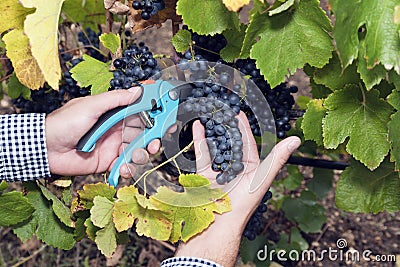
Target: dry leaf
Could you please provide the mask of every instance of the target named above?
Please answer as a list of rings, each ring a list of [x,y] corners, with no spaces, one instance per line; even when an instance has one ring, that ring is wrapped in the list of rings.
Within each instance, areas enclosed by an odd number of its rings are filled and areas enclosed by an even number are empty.
[[[241,8],[244,6],[249,4],[250,2],[250,0],[223,0],[223,2],[227,8],[228,10],[236,12]]]
[[[109,10],[111,13],[121,15],[125,15],[129,13],[130,9],[128,6],[118,1],[115,1],[113,5]]]

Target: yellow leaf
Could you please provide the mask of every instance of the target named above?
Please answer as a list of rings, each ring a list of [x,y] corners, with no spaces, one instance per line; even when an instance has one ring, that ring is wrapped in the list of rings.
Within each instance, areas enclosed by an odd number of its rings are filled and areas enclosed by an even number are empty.
[[[223,2],[227,8],[228,10],[236,12],[241,8],[244,6],[249,4],[250,2],[250,0],[223,0]]]
[[[58,89],[58,84],[61,77],[61,69],[58,54],[58,38],[57,34],[58,26],[58,22],[61,10],[62,4],[64,0],[20,0],[23,6],[29,8],[36,8],[36,12],[27,16],[24,25],[24,32],[28,37],[30,42],[32,54],[37,61],[40,68],[48,84],[54,89]]]
[[[23,27],[23,23],[25,19],[26,15],[30,14],[34,11],[33,9],[29,9],[22,6],[18,3],[18,0],[1,0],[0,3],[0,17],[3,18],[8,18],[6,19],[1,19],[0,22],[0,33],[10,29],[22,29]]]
[[[7,55],[12,62],[17,76],[19,81],[23,84],[29,88],[33,89],[37,89],[43,86],[45,81],[44,77],[35,58],[32,55],[29,45],[29,38],[25,35],[21,29],[15,29],[3,36],[3,39],[6,45]]]

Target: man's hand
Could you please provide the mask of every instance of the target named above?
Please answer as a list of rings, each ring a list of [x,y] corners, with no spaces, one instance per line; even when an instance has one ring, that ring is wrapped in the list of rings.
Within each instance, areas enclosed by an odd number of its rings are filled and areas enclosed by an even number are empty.
[[[228,194],[230,198],[232,207],[232,211],[221,215],[215,215],[215,220],[208,229],[188,241],[180,246],[175,256],[187,256],[198,257],[211,260],[224,266],[225,267],[234,266],[238,252],[242,233],[248,221],[266,192],[269,188],[272,182],[291,154],[300,144],[300,139],[296,137],[290,137],[278,143],[263,162],[260,162],[256,143],[253,136],[245,114],[241,113],[238,117],[239,121],[239,128],[242,134],[243,146],[243,162],[245,169],[232,183],[236,183],[234,187],[229,190]],[[193,135],[194,139],[198,173],[208,178],[212,181],[215,180],[216,174],[211,168],[211,160],[202,125],[197,121],[193,126]],[[250,186],[253,182],[260,183],[256,190],[252,191]]]
[[[61,108],[53,112],[46,117],[46,141],[48,153],[48,159],[51,173],[62,175],[85,175],[94,173],[98,173],[111,170],[114,163],[125,147],[139,134],[143,131],[144,126],[141,120],[138,116],[132,116],[126,119],[124,124],[121,122],[115,125],[109,130],[97,141],[95,149],[91,153],[79,152],[75,148],[80,139],[98,120],[101,115],[110,110],[119,106],[129,105],[138,99],[143,91],[140,87],[135,87],[128,90],[117,90],[97,95],[74,99],[69,102]],[[139,164],[145,164],[148,159],[148,153],[143,149],[138,149],[133,153],[132,158],[133,162]],[[135,168],[133,164],[126,164],[121,167],[120,172],[122,177],[128,178],[135,174]],[[159,150],[160,144],[160,140],[155,140],[148,145],[147,150],[149,153],[154,154]]]

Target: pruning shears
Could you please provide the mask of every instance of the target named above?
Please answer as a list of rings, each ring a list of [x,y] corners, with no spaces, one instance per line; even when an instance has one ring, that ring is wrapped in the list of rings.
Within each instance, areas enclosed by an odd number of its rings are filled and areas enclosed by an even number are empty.
[[[190,94],[193,88],[190,83],[176,80],[149,80],[142,84],[142,95],[136,102],[130,105],[117,107],[103,114],[96,123],[80,140],[77,145],[76,150],[84,152],[91,152],[95,147],[97,140],[113,126],[127,117],[137,113],[146,126],[143,132],[136,137],[125,149],[119,157],[113,167],[108,178],[108,183],[114,187],[118,185],[119,173],[120,167],[125,163],[132,162],[132,153],[135,149],[144,148],[153,140],[162,138],[170,126],[174,125],[177,121],[178,109],[180,102]]]

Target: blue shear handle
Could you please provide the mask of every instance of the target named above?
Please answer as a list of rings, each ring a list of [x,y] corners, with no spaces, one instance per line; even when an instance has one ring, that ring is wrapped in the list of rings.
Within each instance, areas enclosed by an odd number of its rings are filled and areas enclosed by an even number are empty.
[[[99,120],[79,141],[76,148],[78,151],[89,152],[93,150],[98,139],[113,126],[125,118],[132,115],[143,111],[147,111],[152,109],[152,99],[158,99],[161,97],[160,92],[160,87],[164,81],[159,80],[153,84],[149,84],[143,85],[143,91],[141,99],[136,103],[128,106],[118,107],[109,111],[99,118]]]
[[[115,163],[108,178],[109,184],[115,187],[118,185],[118,181],[120,174],[120,169],[123,164],[132,162],[132,154],[135,149],[141,148],[145,148],[152,140],[159,139],[164,136],[166,132],[172,125],[176,123],[179,100],[171,100],[170,98],[166,100],[167,95],[162,98],[167,101],[165,101],[165,110],[164,110],[154,118],[154,125],[151,129],[146,129],[133,140],[124,150]]]

